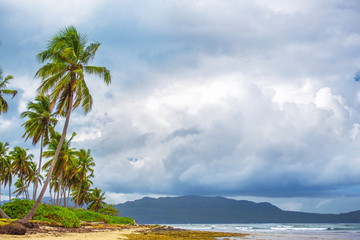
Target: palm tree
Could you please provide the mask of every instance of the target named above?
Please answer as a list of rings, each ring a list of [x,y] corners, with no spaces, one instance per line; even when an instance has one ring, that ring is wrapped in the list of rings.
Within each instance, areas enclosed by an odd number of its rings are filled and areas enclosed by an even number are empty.
[[[89,148],[87,151],[84,149],[80,149],[78,153],[77,154],[78,157],[77,162],[77,166],[78,164],[77,170],[72,174],[74,175],[78,175],[80,179],[80,183],[78,187],[78,195],[76,201],[78,204],[82,186],[83,184],[86,180],[88,176],[87,177],[87,173],[90,172],[90,175],[92,175],[94,171],[92,167],[96,166],[95,165],[95,163],[92,157],[91,156],[91,152]]]
[[[74,159],[77,152],[75,148],[71,148],[71,141],[76,135],[75,131],[69,140],[65,139],[60,150],[57,160],[54,167],[53,176],[55,176],[54,181],[58,181],[59,185],[57,191],[58,194],[57,203],[58,204],[60,197],[61,193],[64,193],[64,189],[67,182],[66,182],[69,177],[68,170]],[[51,140],[48,147],[48,150],[43,152],[44,157],[53,158],[56,152],[57,147],[62,136],[58,133],[55,133],[55,136]],[[48,169],[51,166],[52,160],[51,158],[49,161],[44,164],[43,169],[44,170]]]
[[[16,197],[18,197],[22,195],[24,199],[28,199],[29,197],[27,189],[27,184],[24,182],[25,181],[19,178],[15,183],[14,186],[15,184],[16,190],[12,193],[16,194]]]
[[[35,164],[32,162],[33,156],[32,154],[27,154],[28,149],[25,149],[18,146],[16,146],[13,150],[9,152],[9,155],[12,160],[12,163],[14,171],[18,176],[21,182],[25,184],[25,181],[29,175],[34,174],[32,173],[33,169],[33,166],[31,165]]]
[[[2,71],[0,68],[0,116],[2,112],[7,112],[8,106],[7,102],[6,101],[3,97],[5,95],[12,95],[14,98],[18,91],[14,90],[7,89],[7,85],[12,78],[13,80],[13,76],[9,75],[4,78],[4,80],[1,79],[3,79],[2,75]],[[5,212],[0,208],[0,215],[4,218],[9,218]]]
[[[51,106],[56,105],[57,113],[66,117],[61,139],[57,148],[45,181],[41,192],[33,207],[19,222],[27,223],[35,213],[44,195],[51,178],[54,167],[62,145],[66,135],[71,113],[75,109],[80,105],[86,113],[91,110],[93,101],[85,81],[84,73],[95,74],[102,78],[107,85],[111,83],[111,78],[110,71],[104,67],[88,66],[88,62],[94,58],[95,54],[101,44],[97,42],[87,45],[86,36],[78,33],[76,27],[70,26],[61,31],[50,40],[46,50],[38,54],[38,58],[41,63],[48,62],[38,70],[35,76],[43,79],[38,90],[42,95],[50,91]]]
[[[36,163],[32,161],[30,167],[29,172],[25,180],[25,184],[26,182],[28,189],[31,183],[34,187],[37,180],[41,185],[41,179],[43,179],[41,175],[39,176],[39,180],[37,177],[38,167]],[[35,190],[36,189],[33,189],[33,195]],[[29,201],[30,199],[30,194],[29,196]]]
[[[114,204],[109,204],[111,205],[105,205],[103,208],[99,209],[99,212],[102,214],[113,216],[118,216],[120,212],[118,209],[116,209]]]
[[[7,183],[9,186],[9,199],[11,202],[11,193],[12,177],[14,173],[14,168],[12,163],[12,159],[8,156],[5,160],[5,164],[4,175],[3,175],[5,187],[6,187]]]
[[[75,187],[71,193],[72,201],[75,203],[76,207],[81,207],[85,204],[88,204],[90,200],[90,189],[93,183],[90,179],[92,176],[93,178],[93,174],[90,174],[83,182],[81,186],[82,187],[75,186]]]
[[[41,140],[39,166],[37,172],[37,176],[34,185],[34,189],[33,200],[35,200],[37,192],[39,178],[42,165],[42,156],[43,148],[49,141],[49,137],[55,133],[54,127],[57,123],[57,119],[55,117],[55,113],[52,113],[50,105],[50,101],[48,96],[39,95],[35,98],[35,102],[30,102],[27,106],[27,110],[21,114],[21,119],[26,117],[29,119],[22,125],[26,128],[23,137],[26,137],[25,141],[32,137],[32,144],[35,146]]]
[[[5,175],[6,163],[7,155],[6,154],[8,150],[9,143],[8,142],[2,143],[4,142],[0,142],[0,206],[1,204],[1,187],[5,180],[4,175]]]
[[[105,198],[105,193],[100,189],[96,188],[89,191],[91,191],[90,199],[90,203],[88,207],[88,210],[91,210],[97,212],[107,204],[104,202]]]
[[[12,95],[13,98],[18,93],[16,92],[18,91],[14,90],[7,89],[7,85],[12,78],[13,80],[13,76],[9,75],[4,78],[4,80],[2,80],[2,71],[0,68],[0,116],[2,112],[6,113],[8,109],[8,105],[6,101],[3,97],[5,95]]]

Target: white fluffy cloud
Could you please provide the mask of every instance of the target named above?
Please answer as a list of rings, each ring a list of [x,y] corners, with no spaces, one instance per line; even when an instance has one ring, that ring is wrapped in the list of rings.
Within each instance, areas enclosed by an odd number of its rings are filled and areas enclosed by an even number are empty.
[[[112,71],[113,83],[107,87],[95,77],[87,78],[95,101],[93,112],[85,116],[78,112],[73,113],[69,132],[75,131],[79,134],[74,140],[74,146],[91,149],[97,163],[96,182],[114,198],[120,194],[158,194],[171,195],[184,194],[235,195],[281,197],[309,197],[357,195],[360,182],[359,133],[359,84],[352,79],[360,65],[358,51],[360,44],[360,32],[354,23],[359,21],[359,4],[355,1],[294,1],[290,4],[280,0],[236,1],[107,1],[78,1],[68,9],[68,0],[58,3],[54,1],[41,2],[2,1],[0,13],[1,26],[5,31],[0,52],[9,61],[0,64],[13,74],[19,82],[14,85],[24,91],[16,104],[22,109],[36,87],[36,80],[31,80],[37,68],[35,54],[46,46],[46,40],[67,24],[73,24],[89,36],[89,41],[97,40],[103,43],[93,64],[106,66]],[[300,208],[305,205],[295,201],[279,203],[288,208]],[[9,122],[7,118],[0,126],[1,141],[4,133],[12,135],[2,127]]]

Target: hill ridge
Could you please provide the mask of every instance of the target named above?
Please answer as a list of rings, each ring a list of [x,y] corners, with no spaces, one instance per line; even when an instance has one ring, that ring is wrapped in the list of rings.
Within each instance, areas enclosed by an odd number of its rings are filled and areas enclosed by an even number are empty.
[[[328,214],[310,213],[291,211],[285,211],[267,202],[256,203],[248,200],[239,200],[231,199],[219,196],[213,197],[190,195],[176,197],[166,197],[154,198],[148,197],[115,205],[122,216],[126,216],[134,218],[138,223],[157,224],[167,224],[208,223],[351,223],[360,222],[360,210],[347,213],[337,214]]]

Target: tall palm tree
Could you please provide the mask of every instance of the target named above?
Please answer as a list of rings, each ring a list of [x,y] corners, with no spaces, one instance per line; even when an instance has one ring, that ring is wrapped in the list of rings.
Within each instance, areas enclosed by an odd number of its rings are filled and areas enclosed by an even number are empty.
[[[95,176],[93,174],[89,174],[83,182],[80,188],[79,187],[78,185],[75,185],[71,193],[72,200],[75,204],[76,207],[81,207],[85,204],[88,204],[90,200],[90,196],[91,194],[90,189],[93,183],[90,179],[91,178]],[[76,175],[75,178],[75,180],[79,180],[78,177],[78,175]],[[79,181],[76,182],[79,184]]]
[[[14,96],[18,93],[16,92],[18,91],[14,90],[7,89],[7,85],[12,78],[13,80],[13,76],[9,75],[4,78],[4,80],[2,80],[2,71],[0,68],[0,116],[2,112],[5,113],[6,113],[8,109],[8,105],[6,101],[3,97],[5,95],[12,95],[12,97],[16,97]]]
[[[51,178],[54,167],[62,145],[66,135],[71,113],[75,109],[80,105],[86,113],[91,110],[93,101],[85,80],[84,74],[95,74],[102,78],[107,85],[111,83],[111,77],[110,72],[106,67],[88,66],[89,61],[93,59],[101,43],[96,42],[87,45],[86,36],[79,33],[75,27],[71,26],[61,31],[50,40],[46,50],[38,54],[38,58],[41,63],[48,62],[38,70],[35,76],[43,79],[38,90],[42,95],[50,91],[50,96],[51,106],[56,105],[57,112],[66,118],[62,134],[62,136],[53,159],[41,192],[32,209],[19,221],[25,223],[29,221],[35,213],[44,195]]]
[[[80,149],[77,154],[78,158],[76,162],[77,166],[76,172],[75,170],[73,174],[74,175],[78,175],[80,179],[80,183],[78,186],[78,195],[76,201],[76,203],[78,203],[83,183],[85,182],[88,176],[88,172],[92,175],[94,171],[93,166],[94,168],[95,164],[93,157],[91,157],[91,153],[90,149],[86,150],[84,149]]]
[[[33,155],[27,153],[28,149],[21,148],[20,146],[16,146],[13,150],[9,152],[9,156],[12,160],[12,163],[14,171],[18,176],[21,181],[21,182],[25,184],[26,180],[29,176],[29,175],[33,174],[33,165],[32,158],[33,160]]]
[[[58,181],[59,185],[58,191],[58,198],[57,203],[59,200],[60,194],[64,192],[64,187],[66,186],[67,182],[66,182],[69,177],[68,170],[72,164],[72,160],[73,162],[77,152],[75,148],[71,148],[71,143],[72,139],[77,135],[74,131],[70,139],[65,139],[60,150],[57,160],[55,164],[53,172],[53,176],[55,176],[54,181]],[[53,158],[56,152],[57,147],[62,136],[58,133],[56,133],[49,143],[48,150],[43,152],[44,157]],[[51,159],[43,165],[43,170],[47,170],[51,166],[52,160]]]
[[[21,118],[29,118],[23,125],[25,128],[25,132],[23,136],[26,138],[25,141],[32,137],[32,144],[35,146],[41,140],[40,150],[39,167],[38,165],[37,176],[34,185],[34,189],[33,200],[35,200],[37,192],[39,178],[42,165],[42,156],[43,148],[49,141],[49,137],[55,133],[54,127],[57,123],[57,119],[55,117],[55,113],[52,113],[50,103],[49,97],[40,95],[35,98],[35,102],[30,102],[27,106],[27,110],[21,114]]]
[[[11,188],[14,171],[14,168],[12,163],[12,159],[8,156],[7,157],[5,160],[5,167],[3,175],[5,187],[8,185],[9,189],[9,199],[11,202]]]
[[[5,95],[12,95],[14,98],[18,91],[14,90],[7,89],[7,85],[12,78],[13,80],[13,76],[9,75],[4,78],[4,80],[1,79],[3,79],[2,75],[2,71],[0,67],[0,116],[2,112],[7,112],[8,106],[7,102],[6,101],[3,97]],[[0,215],[4,218],[9,218],[5,212],[0,208]]]
[[[33,184],[34,188],[37,178],[38,167],[36,163],[32,161],[30,167],[29,172],[25,180],[25,182],[28,188],[29,188],[30,184]],[[41,183],[41,180],[42,178],[43,177],[39,176],[38,183],[42,184]],[[33,193],[34,195],[34,190],[36,189],[33,189]],[[29,201],[30,199],[30,194],[29,196]]]
[[[104,202],[105,198],[105,193],[100,189],[96,188],[89,191],[91,191],[90,199],[90,203],[88,207],[88,210],[91,210],[97,212],[107,204]]]
[[[7,157],[6,152],[7,154],[9,144],[8,142],[2,143],[4,142],[0,142],[0,206],[1,204],[1,187],[3,184],[5,180],[4,176],[5,174],[6,166],[7,160],[6,162]]]

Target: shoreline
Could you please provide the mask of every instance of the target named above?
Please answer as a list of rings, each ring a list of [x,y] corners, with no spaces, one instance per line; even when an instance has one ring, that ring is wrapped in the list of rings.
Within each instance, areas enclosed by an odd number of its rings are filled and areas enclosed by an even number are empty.
[[[237,240],[246,239],[269,240],[281,240],[288,239],[301,240],[310,239],[315,240],[328,239],[338,239],[351,240],[358,239],[358,235],[340,235],[335,232],[324,232],[320,233],[315,231],[277,231],[273,232],[263,231],[254,232],[248,231],[235,232],[229,231],[224,232],[203,230],[187,229],[176,227],[161,225],[115,225],[100,223],[84,223],[80,228],[69,228],[50,226],[47,224],[41,224],[35,228],[30,228],[25,235],[0,235],[0,239],[11,240],[29,239],[32,240],[103,240],[120,240],[124,239],[133,240],[170,240],[191,239],[214,240],[221,240],[228,239]]]
[[[205,240],[226,239],[242,239],[249,234],[220,232],[214,232],[193,230],[189,230],[157,225],[123,225],[125,226],[100,224],[91,224],[82,226],[79,228],[72,228],[56,227],[44,225],[40,225],[39,228],[35,228],[29,229],[25,235],[8,235],[4,234],[0,235],[0,239],[13,240],[25,239],[38,240],[81,240],[116,240],[127,239],[131,240],[140,239],[148,240],[155,239],[175,239],[201,239]]]

